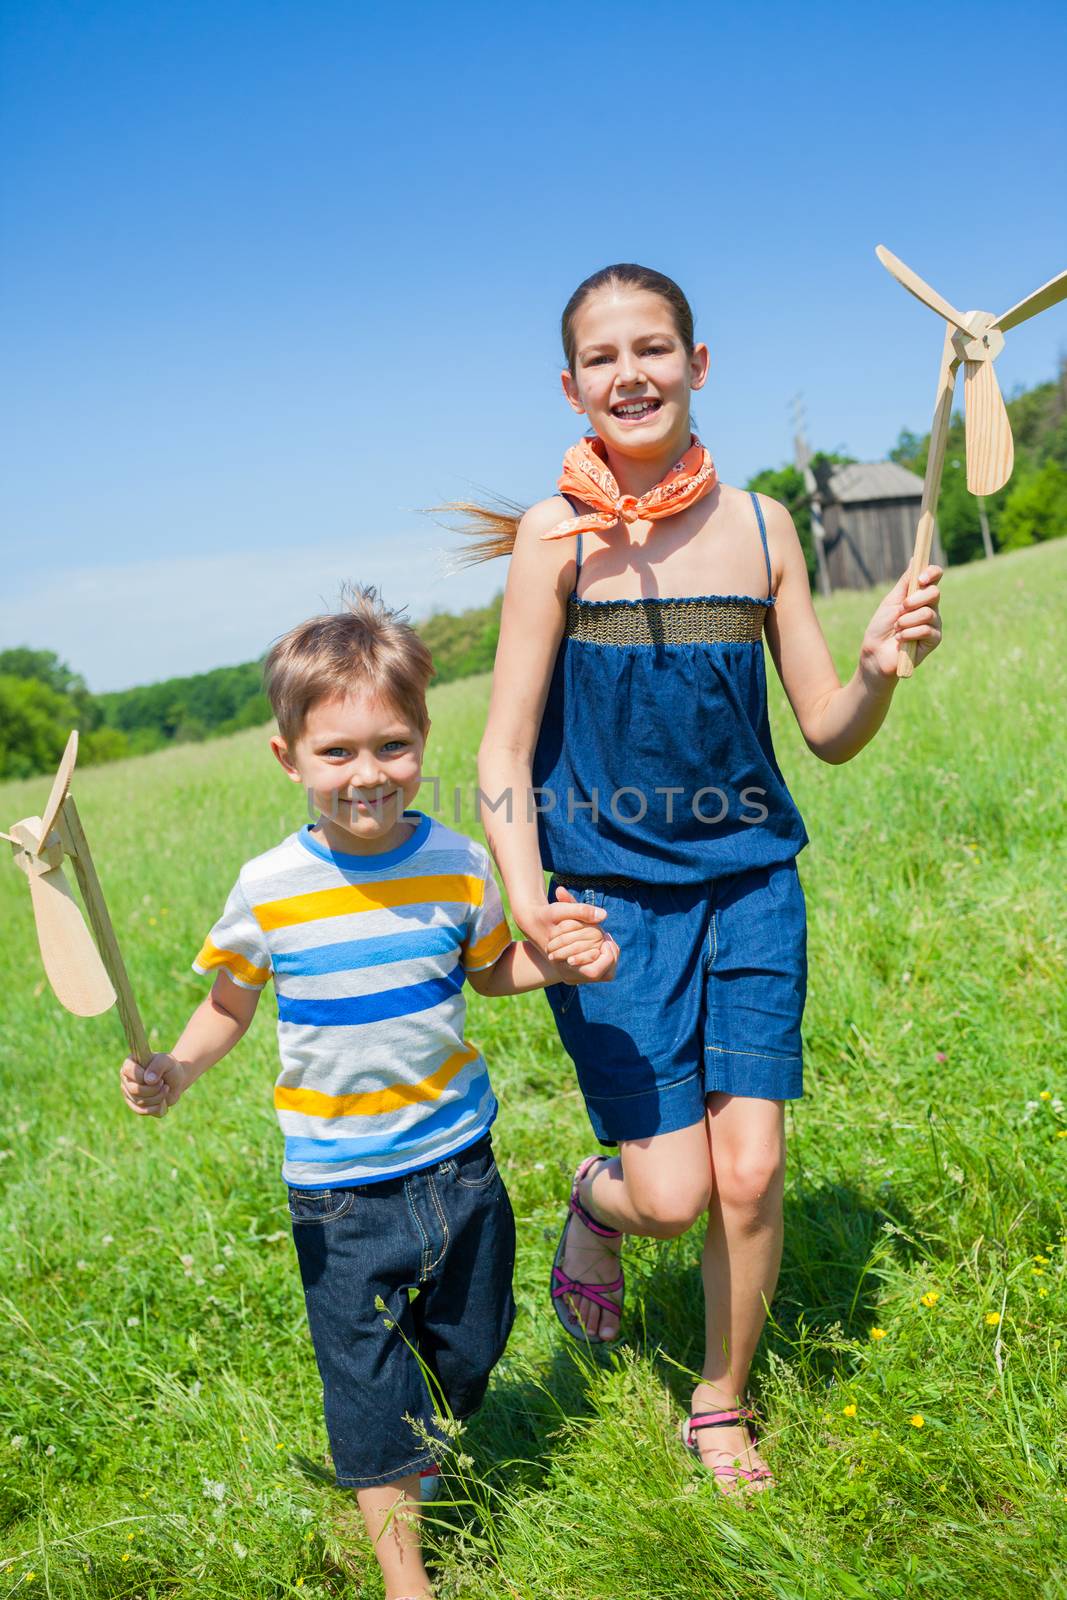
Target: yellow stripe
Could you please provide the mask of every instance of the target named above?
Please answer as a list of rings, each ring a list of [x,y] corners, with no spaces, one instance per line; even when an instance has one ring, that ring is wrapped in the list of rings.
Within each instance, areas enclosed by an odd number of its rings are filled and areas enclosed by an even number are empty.
[[[434,1073],[415,1084],[397,1085],[384,1089],[335,1097],[310,1089],[275,1086],[274,1101],[276,1109],[298,1112],[324,1118],[347,1116],[371,1116],[395,1111],[405,1106],[437,1099],[465,1065],[479,1057],[478,1047],[469,1045],[449,1058]]]
[[[271,976],[270,968],[259,968],[237,953],[216,946],[207,938],[196,960],[197,965],[208,970],[221,967],[249,984],[264,985]]]
[[[464,953],[463,964],[466,970],[487,965],[499,958],[511,941],[509,928],[505,920]]]
[[[322,919],[381,909],[418,904],[462,903],[474,907],[481,906],[484,889],[483,879],[474,876],[441,874],[410,879],[388,880],[359,885],[353,884],[257,904],[252,909],[261,928],[268,931]]]

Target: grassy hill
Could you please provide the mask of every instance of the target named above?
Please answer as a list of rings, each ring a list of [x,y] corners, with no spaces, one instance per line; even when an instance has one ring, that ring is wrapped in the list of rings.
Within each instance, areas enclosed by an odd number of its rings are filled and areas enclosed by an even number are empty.
[[[1065,1181],[1067,1177],[1064,826],[1066,541],[954,570],[946,583],[946,644],[897,697],[886,729],[853,764],[831,769],[809,756],[776,684],[772,714],[779,757],[813,836],[800,861],[811,920],[806,1099],[793,1105],[782,1281],[753,1378],[780,1487],[749,1509],[727,1502],[677,1449],[675,1428],[701,1341],[698,1233],[670,1245],[630,1244],[628,1338],[612,1356],[585,1361],[564,1341],[545,1292],[570,1169],[593,1142],[543,997],[470,1001],[470,1034],[484,1046],[503,1106],[495,1140],[519,1220],[518,1324],[484,1410],[465,1432],[469,1463],[438,1513],[441,1597],[538,1600],[910,1600],[915,1595],[1051,1598],[1067,1594]],[[82,1022],[60,1011],[42,979],[23,878],[0,869],[1,1089],[0,1593],[65,1597],[378,1597],[381,1591],[346,1497],[327,1474],[319,1390],[290,1237],[271,1093],[275,1063],[270,999],[244,1042],[159,1124],[129,1116],[117,1093],[122,1041],[114,1015]],[[301,797],[269,757],[260,729],[85,771],[77,796],[153,1041],[166,1048],[206,986],[188,968],[242,861],[299,824]],[[452,786],[467,786],[460,824],[474,830],[469,798],[490,680],[482,675],[435,689],[428,773],[440,774],[452,823]],[[821,611],[839,666],[849,671],[871,600],[842,594]],[[41,807],[46,780],[0,785],[0,826]]]

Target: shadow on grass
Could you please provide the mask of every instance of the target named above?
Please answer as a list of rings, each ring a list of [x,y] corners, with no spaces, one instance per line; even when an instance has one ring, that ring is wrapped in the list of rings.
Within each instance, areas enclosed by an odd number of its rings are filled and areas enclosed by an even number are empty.
[[[783,1260],[769,1324],[758,1349],[753,1369],[753,1386],[756,1391],[770,1350],[793,1359],[799,1342],[804,1344],[808,1372],[829,1377],[834,1368],[834,1354],[822,1336],[836,1326],[848,1337],[863,1337],[872,1325],[881,1286],[881,1264],[891,1258],[896,1264],[915,1253],[907,1237],[913,1228],[907,1209],[890,1199],[883,1209],[848,1185],[830,1184],[793,1190],[786,1198]],[[637,1288],[635,1312],[644,1321],[639,1343],[663,1367],[664,1379],[680,1404],[687,1402],[687,1372],[698,1373],[704,1358],[704,1307],[699,1255],[704,1230],[697,1228],[683,1240],[649,1251],[639,1248],[647,1270]]]

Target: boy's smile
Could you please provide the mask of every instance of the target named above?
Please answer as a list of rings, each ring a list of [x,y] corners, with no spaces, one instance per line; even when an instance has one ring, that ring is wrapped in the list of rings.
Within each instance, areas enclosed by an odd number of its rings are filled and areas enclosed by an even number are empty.
[[[278,734],[271,739],[271,748],[293,782],[301,782],[321,814],[314,832],[329,847],[342,853],[379,854],[396,848],[411,835],[413,824],[402,815],[414,799],[421,784],[425,736],[402,712],[362,690],[313,705],[292,750]]]

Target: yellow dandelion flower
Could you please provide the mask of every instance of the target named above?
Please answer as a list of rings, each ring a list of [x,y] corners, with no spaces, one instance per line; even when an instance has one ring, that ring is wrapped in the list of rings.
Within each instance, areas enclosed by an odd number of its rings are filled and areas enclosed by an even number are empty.
[[[128,1531],[126,1537],[128,1542],[133,1540],[135,1537],[135,1531]]]
[[[1044,1266],[1049,1264],[1050,1258],[1039,1254],[1032,1258],[1035,1264],[1039,1266]]]
[[[276,1450],[280,1451],[280,1450],[284,1449],[284,1443],[279,1441],[276,1445]]]
[[[883,1339],[887,1336],[887,1330],[879,1327],[872,1327],[870,1330],[870,1336],[872,1340],[879,1341]]]
[[[1043,1298],[1048,1296],[1048,1288],[1043,1286],[1038,1289],[1039,1297]]]
[[[1001,1314],[998,1312],[990,1312],[985,1315],[985,1323],[989,1326],[997,1326],[1001,1320]]]
[[[1044,1276],[1044,1269],[1040,1267],[1036,1267],[1032,1269],[1032,1275],[1036,1277],[1040,1277]]]
[[[1067,1138],[1067,1129],[1058,1129],[1056,1136],[1061,1139]]]
[[[128,1550],[123,1552],[121,1558],[122,1562],[128,1562],[132,1556]]]
[[[920,1303],[925,1307],[930,1308],[934,1307],[938,1302],[941,1297],[939,1292],[931,1290],[922,1295]]]
[[[925,1418],[920,1414],[914,1414],[909,1419],[910,1425],[917,1429],[923,1428],[925,1424]]]
[[[842,1407],[842,1414],[848,1417],[854,1417],[857,1413],[857,1405],[853,1402]]]

